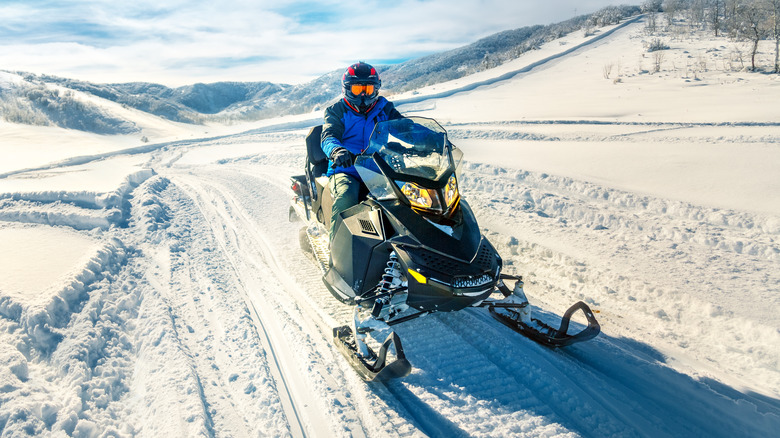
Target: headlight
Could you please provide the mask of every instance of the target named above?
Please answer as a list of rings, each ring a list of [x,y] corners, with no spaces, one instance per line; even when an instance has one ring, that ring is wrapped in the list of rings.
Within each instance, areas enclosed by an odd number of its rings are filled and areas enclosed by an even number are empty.
[[[427,189],[421,187],[414,183],[406,182],[401,188],[402,193],[407,197],[413,207],[431,210],[431,209],[440,210],[441,208],[438,201],[438,197],[435,190]]]
[[[447,185],[444,188],[444,197],[446,208],[449,209],[458,200],[459,196],[456,178],[454,174],[449,178]]]
[[[398,183],[401,187],[401,191],[408,200],[413,208],[420,210],[425,210],[439,214],[454,210],[458,203],[459,197],[456,176],[452,174],[444,188],[437,190],[425,188],[411,182]]]

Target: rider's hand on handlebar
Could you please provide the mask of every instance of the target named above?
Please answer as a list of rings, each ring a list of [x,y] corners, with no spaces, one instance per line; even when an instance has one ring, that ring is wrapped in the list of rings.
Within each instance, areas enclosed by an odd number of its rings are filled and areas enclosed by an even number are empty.
[[[331,161],[333,162],[332,167],[334,168],[341,167],[345,168],[353,165],[355,160],[355,156],[350,152],[346,149],[342,147],[337,147],[331,152],[330,157]]]

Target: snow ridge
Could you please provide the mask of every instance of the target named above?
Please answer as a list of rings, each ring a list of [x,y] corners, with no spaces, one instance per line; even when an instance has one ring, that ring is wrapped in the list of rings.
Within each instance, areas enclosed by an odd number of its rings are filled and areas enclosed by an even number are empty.
[[[90,230],[96,228],[105,230],[113,226],[125,226],[129,213],[126,203],[128,195],[136,187],[155,173],[150,169],[142,169],[127,175],[116,189],[105,192],[99,192],[90,190],[76,191],[23,191],[0,193],[0,220],[12,222],[31,223],[70,227],[79,230]]]
[[[661,199],[603,187],[596,184],[570,178],[479,164],[466,164],[465,182],[473,187],[469,189],[484,195],[489,194],[521,202],[521,211],[534,212],[539,216],[554,217],[563,222],[572,221],[578,226],[597,230],[616,229],[625,229],[627,233],[645,233],[648,240],[669,240],[674,244],[692,242],[730,252],[759,256],[769,261],[780,261],[780,245],[773,236],[780,236],[780,221],[773,216],[693,205],[685,202]],[[557,196],[549,192],[553,190],[576,194],[578,199]],[[501,178],[483,178],[479,176],[493,174]],[[673,224],[672,219],[681,221]]]

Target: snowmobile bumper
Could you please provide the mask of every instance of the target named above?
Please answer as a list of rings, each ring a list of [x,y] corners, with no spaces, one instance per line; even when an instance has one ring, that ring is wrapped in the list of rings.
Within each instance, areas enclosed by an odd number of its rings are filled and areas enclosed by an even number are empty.
[[[397,245],[393,246],[406,268],[405,274],[408,281],[409,289],[414,291],[406,301],[409,306],[422,311],[441,311],[445,312],[456,311],[469,307],[489,297],[493,292],[499,279],[500,265],[497,253],[488,243],[481,247],[484,263],[467,263],[422,249]]]

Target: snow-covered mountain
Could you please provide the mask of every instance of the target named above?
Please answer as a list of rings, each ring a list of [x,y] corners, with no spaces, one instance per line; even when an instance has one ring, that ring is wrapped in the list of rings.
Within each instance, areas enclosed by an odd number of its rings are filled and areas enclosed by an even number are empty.
[[[337,302],[321,283],[317,267],[297,246],[300,223],[288,222],[289,176],[300,173],[304,158],[303,137],[320,119],[318,111],[235,125],[178,123],[78,90],[68,97],[132,123],[138,131],[105,135],[52,126],[0,122],[0,307],[0,431],[7,436],[607,436],[773,436],[780,427],[780,159],[780,85],[777,76],[745,71],[743,45],[680,25],[648,35],[646,16],[591,32],[570,33],[496,67],[392,96],[403,113],[437,118],[466,156],[460,186],[486,235],[502,255],[506,271],[524,275],[530,302],[539,313],[559,314],[574,301],[585,300],[597,313],[603,331],[595,340],[556,351],[544,348],[500,325],[479,308],[424,317],[396,327],[415,370],[407,378],[377,385],[363,383],[333,346],[331,328],[349,321],[352,309]],[[658,38],[668,47],[660,58],[647,50]],[[24,81],[19,75],[3,74],[0,88]],[[773,58],[773,46],[761,43],[760,60]],[[221,96],[204,108],[220,108]]]
[[[11,122],[43,125],[47,124],[105,134],[120,134],[138,131],[129,119],[123,120],[117,114],[102,114],[99,108],[74,98],[74,92],[109,101],[175,122],[200,124],[206,121],[230,121],[253,120],[308,112],[322,107],[342,94],[338,80],[343,70],[328,73],[310,82],[296,86],[263,82],[223,82],[208,84],[197,84],[173,88],[151,83],[98,84],[46,75],[19,73],[15,80],[0,81],[0,116]],[[464,47],[388,66],[378,66],[382,73],[385,94],[399,93],[458,78],[502,64],[563,35],[586,28],[595,28],[617,23],[623,18],[638,14],[639,8],[635,6],[608,7],[598,12],[547,26],[534,26],[501,32]],[[4,72],[7,78],[15,74]]]

